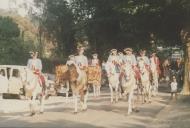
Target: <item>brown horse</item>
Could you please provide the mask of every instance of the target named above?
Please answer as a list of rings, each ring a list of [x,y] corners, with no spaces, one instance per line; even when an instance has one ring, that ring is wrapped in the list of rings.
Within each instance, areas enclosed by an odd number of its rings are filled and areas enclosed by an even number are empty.
[[[69,64],[68,66],[69,82],[70,85],[72,90],[74,101],[74,113],[77,113],[78,111],[78,103],[77,101],[79,95],[80,97],[80,101],[83,112],[85,110],[87,110],[87,99],[88,93],[87,88],[88,90],[87,85],[87,76],[86,71],[78,69],[77,65],[73,64]]]
[[[57,67],[56,65],[55,72],[56,76],[55,83],[56,83],[55,88],[56,92],[62,91],[63,93],[63,90],[66,94],[66,100],[68,99],[69,85],[69,77],[68,66],[66,65],[58,65]],[[66,88],[63,87],[67,86],[66,87]]]

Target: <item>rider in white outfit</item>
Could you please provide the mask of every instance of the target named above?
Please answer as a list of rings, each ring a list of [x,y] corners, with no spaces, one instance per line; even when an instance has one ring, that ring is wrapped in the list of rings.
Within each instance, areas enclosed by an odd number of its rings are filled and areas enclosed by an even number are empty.
[[[150,61],[148,57],[146,55],[146,50],[141,50],[140,52],[140,56],[138,57],[137,58],[138,61],[142,58],[144,61],[146,65],[150,66]]]
[[[42,74],[42,63],[40,59],[38,57],[38,52],[31,52],[30,51],[31,55],[32,58],[28,60],[27,65],[28,68],[32,70],[34,74],[38,76],[40,84],[41,85],[44,87],[45,87],[45,79],[43,75]]]
[[[98,66],[99,64],[98,54],[96,53],[95,53],[91,56],[93,56],[91,63],[91,66]]]
[[[31,55],[32,58],[28,60],[27,65],[28,68],[34,71],[34,72],[39,71],[40,74],[42,70],[42,63],[40,59],[38,57],[37,59],[38,53],[39,52],[31,52],[30,51]]]
[[[78,50],[78,55],[75,56],[75,64],[76,64],[78,68],[77,67],[77,71],[79,74],[78,80],[79,80],[81,75],[80,74],[80,70],[86,70],[86,69],[88,66],[88,60],[86,56],[84,54],[84,47],[79,47]]]
[[[119,73],[119,56],[117,54],[117,49],[113,49],[109,52],[111,53],[109,57],[108,58],[108,62],[112,62],[110,63],[114,64],[116,72]]]
[[[136,66],[137,65],[137,61],[135,55],[133,54],[132,53],[133,50],[130,48],[126,48],[125,50],[124,48],[124,52],[127,54],[124,56],[124,62],[127,63],[131,64],[132,66]]]
[[[87,67],[88,67],[88,60],[86,56],[84,54],[84,47],[80,47],[78,50],[78,54],[79,55],[75,56],[75,63],[80,67],[78,68],[83,69]]]
[[[75,61],[75,56],[73,55],[69,55],[69,57],[67,58],[69,58],[66,63],[66,65],[73,63],[74,65]]]

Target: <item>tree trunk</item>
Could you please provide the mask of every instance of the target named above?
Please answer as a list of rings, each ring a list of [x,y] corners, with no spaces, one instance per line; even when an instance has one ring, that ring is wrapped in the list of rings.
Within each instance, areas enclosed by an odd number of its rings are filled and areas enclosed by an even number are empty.
[[[184,59],[185,63],[184,75],[183,79],[184,77],[183,87],[181,93],[183,95],[190,95],[190,35],[189,31],[185,30],[182,30],[181,33],[182,42],[184,43],[185,51],[185,59],[184,57],[185,61]]]

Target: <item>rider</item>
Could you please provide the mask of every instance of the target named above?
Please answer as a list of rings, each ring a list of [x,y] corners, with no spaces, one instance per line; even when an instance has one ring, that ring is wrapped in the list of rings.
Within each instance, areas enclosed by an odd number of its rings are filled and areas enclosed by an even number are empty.
[[[66,63],[66,65],[72,63],[74,64],[75,62],[75,56],[74,55],[70,55],[69,54],[68,59]]]
[[[40,85],[44,86],[45,84],[45,79],[43,75],[42,74],[42,63],[41,59],[38,58],[38,52],[30,52],[31,56],[31,60],[30,58],[27,63],[27,67],[32,70],[34,74],[38,76],[40,84]]]
[[[118,58],[119,64],[120,66],[124,64],[124,56],[123,52],[119,52],[118,54]]]
[[[124,57],[124,62],[130,64],[131,64],[132,67],[136,75],[136,78],[139,79],[140,78],[139,71],[137,67],[137,61],[135,55],[133,53],[133,49],[131,48],[125,48],[124,51],[126,55]]]
[[[125,64],[127,62],[128,63],[132,65],[132,66],[136,66],[137,64],[136,58],[134,54],[133,55],[133,51],[132,48],[125,48],[124,51],[126,54],[124,57]]]
[[[108,58],[108,62],[112,62],[110,63],[114,64],[115,68],[115,70],[118,74],[120,72],[119,67],[119,58],[117,54],[117,49],[112,49],[110,52],[110,54]]]
[[[150,62],[155,64],[156,65],[156,69],[159,76],[161,73],[160,66],[160,62],[158,56],[157,58],[156,53],[157,52],[153,51],[150,58]]]
[[[84,50],[85,50],[83,46],[81,46],[77,48],[78,52],[78,55],[75,56],[75,62],[79,68],[79,69],[83,70],[87,70],[86,69],[88,66],[88,60],[86,56],[84,54]]]
[[[99,54],[96,53],[92,54],[92,56],[93,57],[91,61],[91,66],[99,66],[99,62],[98,55]]]
[[[142,50],[140,51],[140,55],[141,56],[137,57],[137,61],[140,61],[142,59],[144,62],[146,68],[150,73],[150,61],[148,57],[146,55],[146,50]]]

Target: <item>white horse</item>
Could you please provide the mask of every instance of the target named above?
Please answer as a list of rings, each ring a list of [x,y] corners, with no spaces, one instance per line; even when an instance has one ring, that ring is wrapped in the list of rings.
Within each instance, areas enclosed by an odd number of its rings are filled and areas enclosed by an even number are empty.
[[[142,97],[143,103],[147,101],[151,102],[151,89],[150,76],[149,72],[146,68],[145,65],[144,60],[140,59],[138,63],[138,64],[140,71],[140,75],[142,87]]]
[[[124,66],[123,64],[122,70],[121,81],[121,85],[123,89],[124,93],[124,95],[128,95],[128,116],[132,111],[133,106],[134,108],[134,91],[137,87],[136,83],[135,74],[133,70],[131,65],[129,64],[125,64]]]
[[[36,99],[39,98],[40,102],[40,113],[43,113],[44,112],[44,108],[45,92],[45,87],[41,87],[43,86],[41,84],[40,86],[39,77],[33,73],[33,71],[27,68],[23,71],[22,70],[21,77],[24,84],[25,94],[25,95],[30,101],[29,105],[30,107],[30,112],[31,116],[35,115],[37,107],[36,109]]]
[[[107,74],[108,78],[109,86],[111,93],[111,102],[112,104],[114,100],[113,97],[114,94],[113,91],[115,88],[115,99],[116,103],[118,101],[119,89],[119,85],[120,81],[119,80],[119,76],[120,74],[116,72],[115,67],[115,65],[113,63],[109,62],[107,62],[106,65],[105,69],[106,69]]]
[[[157,66],[154,60],[154,58],[151,58],[150,61],[150,66],[152,78],[152,88],[153,86],[152,92],[155,97],[158,93],[158,85],[159,85],[158,81],[159,75],[157,70]]]

